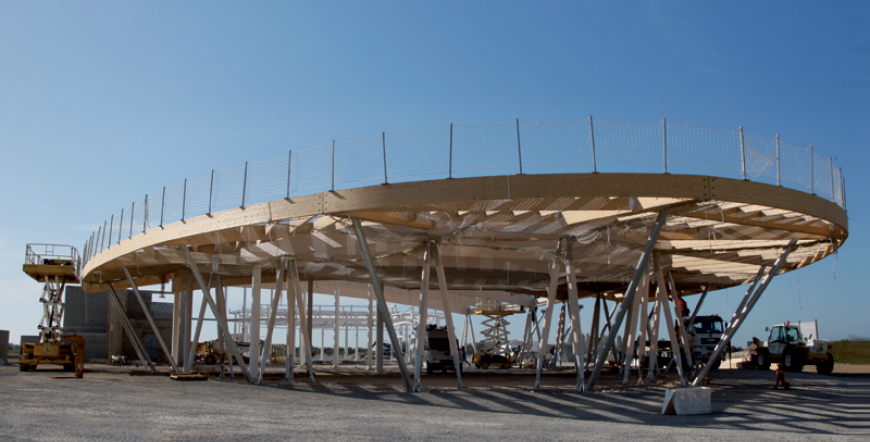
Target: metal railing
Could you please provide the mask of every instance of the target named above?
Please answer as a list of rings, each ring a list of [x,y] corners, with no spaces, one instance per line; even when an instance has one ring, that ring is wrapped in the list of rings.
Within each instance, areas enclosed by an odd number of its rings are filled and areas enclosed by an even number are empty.
[[[835,167],[831,158],[823,158],[816,154],[812,145],[804,147],[782,141],[779,136],[767,137],[736,129],[713,129],[665,120],[652,124],[616,122],[589,117],[577,123],[559,124],[516,121],[504,125],[488,126],[450,125],[428,130],[396,133],[382,132],[379,138],[349,142],[334,141],[309,149],[290,151],[274,159],[252,163],[227,171],[214,171],[200,179],[188,180],[150,195],[113,215],[88,238],[83,249],[85,263],[98,253],[139,233],[180,220],[256,203],[351,187],[427,179],[556,172],[571,173],[636,172],[686,173],[694,169],[715,169],[717,176],[759,181],[796,188],[828,199],[845,209],[845,183],[841,168]]]

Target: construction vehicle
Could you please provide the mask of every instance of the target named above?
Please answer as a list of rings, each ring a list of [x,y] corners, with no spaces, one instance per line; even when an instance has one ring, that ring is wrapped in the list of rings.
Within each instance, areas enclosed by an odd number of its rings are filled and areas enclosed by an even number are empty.
[[[474,313],[488,318],[480,323],[486,327],[481,333],[484,337],[479,346],[479,352],[472,354],[471,363],[478,368],[486,369],[491,366],[509,369],[516,360],[516,355],[512,351],[508,334],[507,327],[510,323],[506,320],[507,316],[524,312],[523,306],[498,303],[479,306]]]
[[[426,336],[424,356],[424,360],[426,364],[426,371],[428,375],[432,375],[436,369],[445,373],[448,371],[456,371],[451,353],[448,330],[444,327],[438,327],[434,324],[428,324],[426,328]],[[459,366],[460,374],[462,371],[462,365],[460,362]],[[457,341],[457,348],[459,346]]]
[[[218,340],[213,340],[211,341],[202,342],[197,345],[196,352],[196,356],[198,360],[203,362],[208,365],[213,365],[219,362],[224,362],[226,357],[226,350],[218,348]]]
[[[768,341],[762,342],[754,336],[753,341],[755,347],[752,361],[758,370],[769,370],[772,363],[782,364],[786,371],[800,372],[805,365],[815,365],[819,374],[830,375],[834,368],[834,359],[830,353],[831,347],[829,341],[817,339],[811,335],[804,339],[799,326],[790,324],[789,320],[785,323],[768,327],[764,330],[769,332]]]
[[[688,317],[683,318],[688,339],[687,340],[692,352],[691,359],[693,363],[707,362],[720,341],[725,329],[725,324],[721,317],[717,315],[697,316],[693,320]],[[673,349],[669,340],[659,340],[657,347],[657,361],[661,368],[666,368],[673,356]],[[712,363],[711,369],[718,369],[721,364],[721,357]],[[688,358],[683,357],[683,369],[688,369]],[[647,358],[643,360],[644,366],[648,366]]]
[[[77,377],[83,377],[84,339],[77,336],[64,337],[62,322],[64,312],[63,291],[67,283],[79,283],[79,270],[81,261],[77,251],[74,247],[66,245],[44,244],[27,244],[23,271],[38,282],[44,283],[42,295],[40,301],[43,305],[43,315],[38,326],[39,338],[38,343],[27,343],[22,346],[19,367],[20,371],[28,371],[47,364],[61,365],[65,371],[76,371]],[[73,343],[63,342],[65,338]]]

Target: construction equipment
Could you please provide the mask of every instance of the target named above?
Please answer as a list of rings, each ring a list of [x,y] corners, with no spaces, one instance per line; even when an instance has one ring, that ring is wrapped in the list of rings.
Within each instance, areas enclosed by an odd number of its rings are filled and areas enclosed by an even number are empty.
[[[479,368],[485,369],[491,366],[509,369],[517,356],[512,355],[507,328],[510,324],[504,317],[524,312],[521,306],[497,303],[488,305],[481,305],[479,309],[475,310],[475,314],[486,316],[488,318],[480,323],[487,327],[480,333],[485,337],[478,346],[479,352],[472,354],[472,364]]]
[[[29,343],[22,346],[19,367],[20,371],[26,371],[37,368],[38,365],[50,364],[61,365],[65,371],[77,370],[77,377],[81,377],[77,365],[83,370],[84,342],[83,338],[75,336],[66,337],[75,344],[64,343],[62,321],[64,310],[63,291],[67,283],[78,283],[81,260],[76,249],[67,245],[43,244],[27,244],[23,271],[37,281],[45,284],[40,301],[43,305],[43,316],[38,326],[39,332],[39,339],[37,343]]]
[[[202,342],[197,344],[196,353],[197,359],[209,365],[213,365],[219,362],[224,362],[226,357],[226,350],[218,348],[218,340],[213,340],[211,341]]]
[[[815,365],[819,374],[830,375],[834,370],[834,360],[830,352],[831,346],[829,342],[810,335],[807,340],[803,337],[799,326],[790,324],[788,320],[785,324],[781,324],[766,328],[770,332],[767,342],[761,342],[758,338],[753,338],[753,342],[756,347],[752,356],[753,365],[759,370],[769,370],[772,363],[782,364],[787,371],[800,372],[805,365]]]
[[[448,371],[455,371],[455,367],[453,361],[450,348],[449,335],[446,326],[438,327],[434,324],[428,324],[426,328],[426,334],[424,358],[426,365],[426,370],[428,375],[432,375],[436,369],[445,373]],[[458,368],[462,373],[462,363]]]

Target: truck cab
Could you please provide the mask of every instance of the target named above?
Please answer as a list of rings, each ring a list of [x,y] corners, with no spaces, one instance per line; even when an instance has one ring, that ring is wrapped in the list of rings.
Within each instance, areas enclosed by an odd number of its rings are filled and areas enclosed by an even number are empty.
[[[692,360],[707,361],[720,341],[725,329],[725,324],[721,317],[717,315],[709,316],[696,316],[691,327],[687,327],[687,332],[689,335],[689,341],[692,347]],[[713,369],[718,368],[721,363],[721,358],[713,363]]]
[[[426,364],[426,370],[429,375],[433,374],[435,370],[439,370],[443,372],[451,371],[455,371],[453,360],[451,353],[449,337],[446,327],[438,327],[434,324],[429,324],[426,328],[426,337],[424,357]],[[460,363],[460,371],[463,370]]]

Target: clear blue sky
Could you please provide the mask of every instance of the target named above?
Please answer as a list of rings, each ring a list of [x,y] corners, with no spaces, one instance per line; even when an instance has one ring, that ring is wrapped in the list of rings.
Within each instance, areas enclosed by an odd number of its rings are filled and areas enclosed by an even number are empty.
[[[0,279],[0,329],[11,329],[13,342],[22,334],[34,334],[41,313],[40,286],[21,273],[26,242],[54,242],[81,246],[94,229],[122,207],[183,180],[279,156],[289,149],[303,149],[335,140],[369,139],[390,132],[424,129],[454,123],[486,125],[514,121],[574,122],[590,115],[611,120],[652,123],[662,118],[716,128],[738,128],[808,146],[844,168],[850,219],[850,237],[837,256],[774,280],[735,340],[740,345],[772,323],[818,319],[822,338],[869,336],[870,286],[860,278],[867,272],[868,214],[867,134],[870,111],[870,40],[867,35],[868,7],[860,2],[726,2],[651,2],[620,6],[599,3],[417,2],[258,2],[19,2],[0,0]],[[731,316],[743,290],[714,292],[703,311]]]

